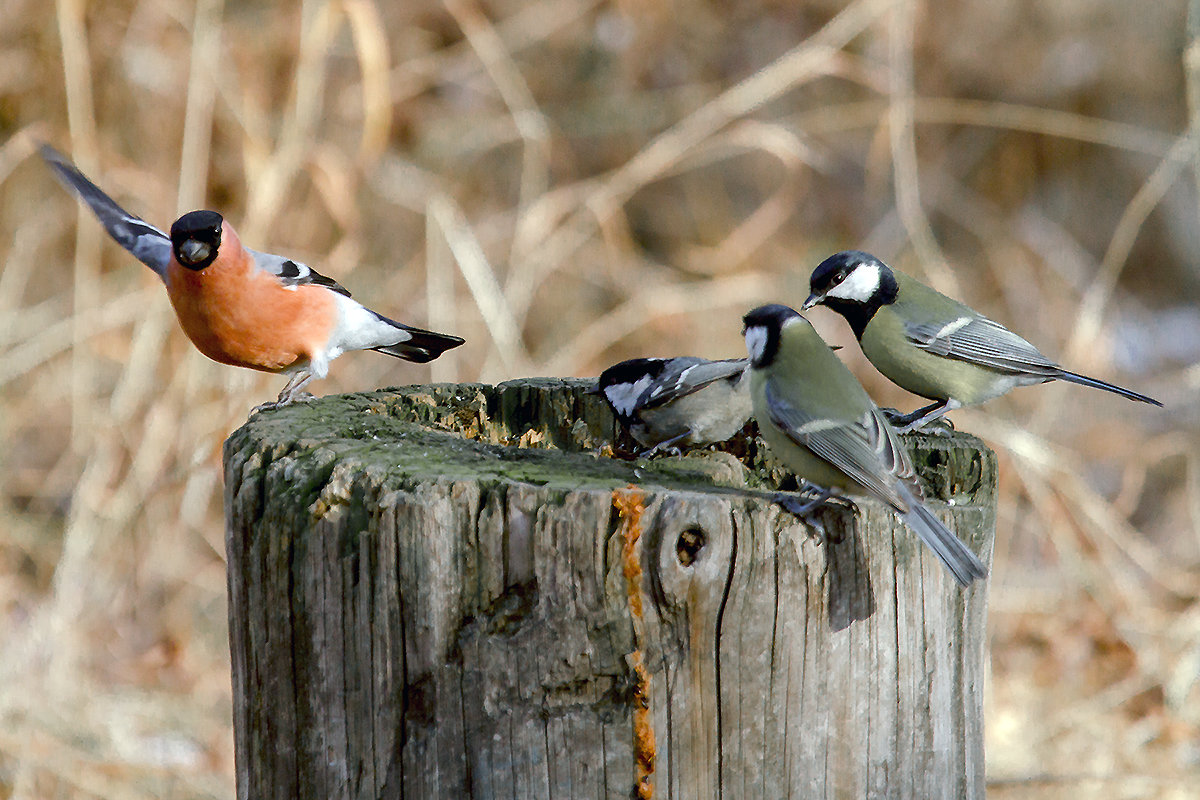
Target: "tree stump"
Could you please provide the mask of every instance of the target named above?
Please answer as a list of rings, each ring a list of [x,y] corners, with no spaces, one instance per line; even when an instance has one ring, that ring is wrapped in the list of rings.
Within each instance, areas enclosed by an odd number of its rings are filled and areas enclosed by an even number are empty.
[[[751,440],[734,440],[729,451],[629,462],[597,453],[615,437],[613,417],[584,381],[539,379],[507,383],[424,386],[336,397],[255,415],[225,443],[226,509],[238,794],[239,798],[717,798],[848,797],[975,798],[985,794],[982,722],[986,581],[961,591],[908,529],[878,502],[858,501],[858,512],[829,510],[824,541],[768,499],[785,477]],[[987,563],[994,529],[996,459],[976,438],[958,433],[948,437],[908,437],[932,507]]]

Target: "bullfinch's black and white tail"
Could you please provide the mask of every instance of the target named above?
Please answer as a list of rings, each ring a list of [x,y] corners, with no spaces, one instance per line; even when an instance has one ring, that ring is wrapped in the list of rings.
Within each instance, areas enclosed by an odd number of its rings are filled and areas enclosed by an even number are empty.
[[[464,338],[435,332],[406,325],[395,321],[376,312],[372,312],[382,320],[397,328],[407,332],[411,338],[396,344],[370,348],[376,351],[416,363],[424,363],[434,360],[447,350],[463,345]]]

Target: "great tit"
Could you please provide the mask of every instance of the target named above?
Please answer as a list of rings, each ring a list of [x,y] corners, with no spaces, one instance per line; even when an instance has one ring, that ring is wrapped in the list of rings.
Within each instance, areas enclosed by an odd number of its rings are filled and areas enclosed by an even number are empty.
[[[622,425],[638,443],[651,449],[643,455],[679,445],[721,442],[730,438],[745,425],[752,412],[746,376],[747,359],[711,361],[692,357],[667,358],[640,358],[624,361],[608,368],[600,376],[594,391],[605,399]]]
[[[893,420],[902,432],[918,428],[952,410],[985,402],[1017,387],[1038,384],[1058,379],[1102,389],[1142,402],[1162,406],[1152,398],[1094,378],[1067,371],[1043,355],[1032,344],[974,310],[893,269],[875,257],[862,251],[845,251],[829,257],[816,268],[810,278],[811,293],[802,306],[806,310],[820,303],[843,315],[851,326],[865,355],[881,373],[906,390],[936,402]]]
[[[789,307],[776,304],[758,307],[743,317],[745,341],[749,355],[753,410],[761,434],[773,454],[800,478],[824,488],[826,496],[842,491],[876,498],[888,504],[937,556],[961,586],[987,574],[980,560],[922,504],[922,492],[909,458],[892,427],[855,378],[801,314]]]

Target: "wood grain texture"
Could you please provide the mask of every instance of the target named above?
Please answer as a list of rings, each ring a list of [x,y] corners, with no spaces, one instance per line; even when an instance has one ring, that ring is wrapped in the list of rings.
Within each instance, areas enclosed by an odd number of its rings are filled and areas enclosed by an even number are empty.
[[[962,592],[896,517],[875,502],[860,502],[859,513],[829,509],[824,544],[764,496],[784,476],[751,442],[699,456],[627,463],[592,452],[614,436],[607,408],[577,381],[539,380],[507,384],[419,387],[326,399],[255,416],[226,442],[226,508],[238,795],[249,798],[630,798],[648,747],[654,752],[648,787],[655,798],[983,797],[982,708],[986,581]],[[960,435],[909,439],[934,510],[988,562],[994,525],[995,460],[977,439]],[[641,497],[637,538],[623,537],[616,501],[634,484]],[[634,743],[638,687],[646,688],[652,738]],[[635,558],[640,569],[628,583],[622,556]],[[636,590],[642,615],[636,627],[630,609]]]

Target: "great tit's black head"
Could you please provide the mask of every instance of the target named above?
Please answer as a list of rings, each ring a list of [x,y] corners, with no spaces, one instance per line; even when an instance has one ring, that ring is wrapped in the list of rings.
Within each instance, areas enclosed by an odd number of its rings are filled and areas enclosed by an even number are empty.
[[[790,307],[778,303],[755,308],[743,317],[745,342],[752,367],[757,369],[769,366],[774,360],[779,348],[781,330],[791,320],[802,316]]]
[[[894,300],[895,280],[889,267],[877,258],[863,251],[844,251],[829,257],[816,267],[810,278],[810,294],[802,308],[807,309],[822,303],[835,307],[839,305],[859,305],[878,304],[891,301],[882,296],[891,291]]]
[[[621,362],[608,368],[599,376],[596,390],[606,400],[617,416],[623,419],[629,419],[637,409],[638,401],[658,378],[666,368],[667,360],[659,358],[637,358]]]
[[[173,224],[170,233],[174,256],[183,267],[196,271],[202,270],[208,266],[216,259],[221,241],[223,218],[216,212],[208,210],[198,210],[183,215]]]

